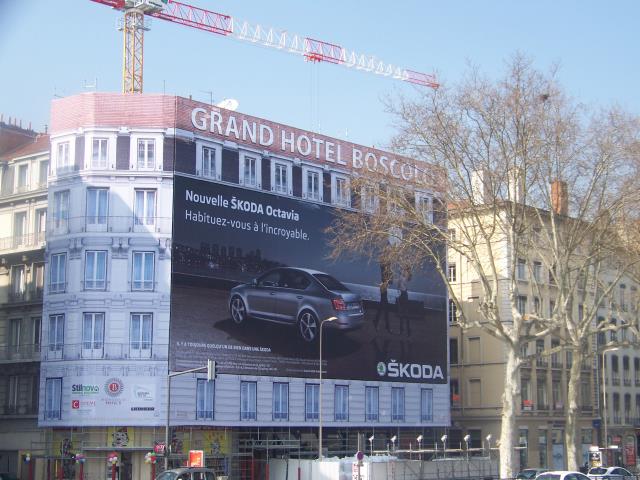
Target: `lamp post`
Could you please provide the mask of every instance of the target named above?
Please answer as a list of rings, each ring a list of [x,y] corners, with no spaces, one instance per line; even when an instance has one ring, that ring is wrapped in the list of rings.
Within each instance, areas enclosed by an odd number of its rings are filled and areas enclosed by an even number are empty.
[[[323,340],[322,332],[322,328],[325,322],[331,322],[337,320],[337,317],[333,316],[321,321],[319,331],[319,397],[318,401],[319,407],[319,426],[318,449],[318,458],[321,462],[323,458],[322,447],[322,388],[323,384],[322,379],[322,338]]]
[[[370,444],[370,456],[373,456],[373,447],[374,435],[371,435],[368,439],[368,440]]]
[[[491,456],[491,443],[492,435],[491,433],[486,436],[486,440],[488,445],[488,453],[489,459]]]
[[[602,413],[604,425],[604,442],[605,451],[608,447],[608,441],[607,418],[608,415],[607,408],[606,379],[605,374],[606,365],[606,361],[605,357],[606,353],[614,351],[619,350],[619,347],[611,347],[603,349],[602,354],[602,374],[603,396],[603,411]],[[608,459],[608,452],[607,457]]]
[[[391,440],[392,444],[392,451],[395,451],[395,443],[397,439],[397,436],[395,435],[393,436],[392,436],[390,440]]]
[[[422,454],[421,449],[422,449],[421,445],[423,440],[423,436],[421,433],[416,439],[418,443],[419,454],[420,456],[420,460],[422,460]]]
[[[469,458],[469,442],[471,438],[469,434],[466,434],[463,439],[465,443],[466,447],[466,453],[467,461]]]
[[[441,442],[443,443],[443,457],[446,458],[446,441],[448,437],[445,433],[441,438]]]

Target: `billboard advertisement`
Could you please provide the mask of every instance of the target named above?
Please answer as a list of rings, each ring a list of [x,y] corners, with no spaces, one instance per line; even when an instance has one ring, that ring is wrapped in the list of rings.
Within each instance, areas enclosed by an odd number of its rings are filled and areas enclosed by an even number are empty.
[[[445,384],[447,380],[446,290],[434,268],[421,267],[413,271],[397,271],[383,262],[356,256],[331,261],[327,229],[332,223],[338,209],[328,203],[308,201],[294,195],[282,195],[261,189],[246,188],[232,182],[206,179],[175,171],[174,183],[170,349],[170,369],[181,370],[206,365],[207,359],[215,360],[218,373],[315,378],[318,373],[318,340],[322,320],[333,319],[323,323],[323,370],[328,378]],[[176,158],[176,165],[185,165],[196,160]]]

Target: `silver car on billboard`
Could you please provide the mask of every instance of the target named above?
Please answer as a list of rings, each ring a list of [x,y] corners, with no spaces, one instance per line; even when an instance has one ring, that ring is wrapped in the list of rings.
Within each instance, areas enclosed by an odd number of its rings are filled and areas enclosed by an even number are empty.
[[[316,342],[318,335],[321,321],[334,316],[336,320],[326,323],[325,327],[342,330],[350,330],[358,328],[363,324],[364,314],[362,300],[359,294],[354,293],[332,276],[326,273],[309,269],[288,267],[280,267],[268,271],[249,283],[236,286],[230,292],[229,309],[233,322],[239,325],[244,323],[250,318],[284,324],[295,325],[301,338],[306,342]]]

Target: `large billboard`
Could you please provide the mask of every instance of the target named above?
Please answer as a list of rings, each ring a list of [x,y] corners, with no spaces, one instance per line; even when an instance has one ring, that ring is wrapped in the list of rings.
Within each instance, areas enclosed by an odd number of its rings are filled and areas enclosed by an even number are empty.
[[[216,360],[218,373],[288,377],[318,377],[318,341],[320,322],[335,317],[323,325],[323,370],[328,378],[427,383],[447,383],[447,345],[446,292],[441,280],[433,268],[421,266],[413,271],[397,271],[382,260],[372,261],[358,255],[331,261],[327,229],[333,222],[338,207],[259,189],[246,188],[232,182],[205,179],[176,171],[174,178],[174,199],[170,347],[170,369],[179,370],[201,366],[209,359]],[[176,165],[185,165],[196,160],[176,158]]]

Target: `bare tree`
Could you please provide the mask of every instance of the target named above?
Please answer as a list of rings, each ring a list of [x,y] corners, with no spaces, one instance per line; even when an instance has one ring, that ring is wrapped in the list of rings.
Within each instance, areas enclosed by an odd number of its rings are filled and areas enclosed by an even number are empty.
[[[332,228],[341,234],[333,243],[334,257],[353,251],[368,252],[372,257],[383,255],[390,263],[419,265],[425,262],[435,264],[455,306],[463,328],[478,327],[502,342],[505,353],[505,371],[500,442],[500,473],[503,478],[514,477],[515,422],[523,348],[532,340],[554,334],[575,355],[569,383],[566,444],[569,468],[577,468],[575,432],[580,366],[593,332],[605,327],[595,321],[601,299],[612,292],[610,287],[596,291],[605,267],[612,283],[623,277],[633,261],[620,262],[621,238],[614,229],[638,194],[632,189],[633,168],[628,160],[637,145],[637,125],[635,120],[615,110],[588,115],[586,109],[569,99],[556,82],[554,71],[545,74],[535,70],[527,59],[516,55],[508,65],[503,79],[491,81],[473,69],[459,85],[425,93],[417,99],[400,98],[388,103],[389,110],[396,116],[398,133],[392,144],[395,150],[438,167],[427,183],[410,185],[374,168],[353,180],[352,189],[360,194],[362,209],[341,213]],[[456,255],[463,260],[477,301],[471,306],[447,275],[447,256]],[[527,308],[523,299],[555,298],[551,312],[537,305]],[[433,196],[433,206],[424,203],[415,192]],[[365,202],[374,195],[379,203]],[[585,288],[591,276],[592,290]],[[435,171],[425,165],[425,172]]]

